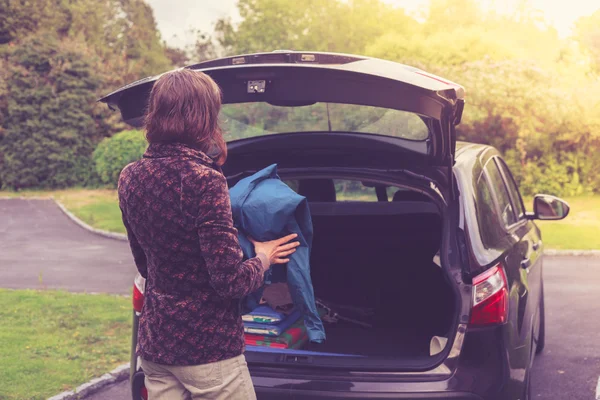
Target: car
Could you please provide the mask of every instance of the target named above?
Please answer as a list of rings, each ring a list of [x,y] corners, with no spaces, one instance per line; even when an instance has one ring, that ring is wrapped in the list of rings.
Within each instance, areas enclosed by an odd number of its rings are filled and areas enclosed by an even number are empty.
[[[533,198],[533,212],[526,211],[518,186],[501,154],[491,146],[456,141],[465,103],[465,90],[461,85],[412,67],[388,61],[353,55],[314,52],[276,51],[211,60],[186,67],[209,74],[223,90],[222,123],[227,134],[229,155],[223,170],[230,185],[268,165],[276,163],[281,179],[307,198],[313,222],[314,235],[311,256],[311,274],[316,298],[326,301],[340,318],[325,318],[326,342],[308,343],[297,349],[247,346],[245,355],[259,399],[438,399],[442,398],[492,400],[531,399],[531,369],[535,355],[545,347],[545,319],[542,235],[534,220],[558,220],[568,216],[569,204],[558,198],[540,193]],[[156,76],[133,83],[101,98],[132,126],[141,126],[148,97]],[[131,381],[133,399],[145,398],[144,376],[135,352],[139,314],[143,313],[144,279],[138,275],[133,286],[134,325],[132,334]]]

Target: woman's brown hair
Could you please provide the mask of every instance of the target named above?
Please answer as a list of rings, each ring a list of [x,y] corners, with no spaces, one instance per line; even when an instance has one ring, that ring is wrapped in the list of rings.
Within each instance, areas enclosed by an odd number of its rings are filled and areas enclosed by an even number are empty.
[[[187,69],[180,69],[162,75],[155,83],[151,91],[145,122],[146,137],[149,143],[168,143],[179,142],[199,150],[213,157],[217,165],[223,165],[227,156],[227,148],[219,124],[218,118],[221,107],[222,97],[221,90],[214,80],[204,73]]]

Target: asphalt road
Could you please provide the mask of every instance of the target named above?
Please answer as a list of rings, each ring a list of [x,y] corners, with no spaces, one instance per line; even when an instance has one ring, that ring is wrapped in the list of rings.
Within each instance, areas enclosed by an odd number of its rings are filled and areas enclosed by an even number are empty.
[[[65,217],[57,206],[50,200],[0,200],[0,287],[11,288],[60,288],[72,291],[104,292],[128,294],[135,271],[127,243],[98,236],[84,230]],[[600,257],[547,257],[544,264],[547,327],[546,346],[544,353],[536,358],[532,377],[534,398],[553,400],[595,400],[600,371],[600,321],[597,310],[600,303]],[[130,400],[130,395],[127,380],[91,396],[86,400]]]
[[[0,199],[0,288],[57,288],[73,291],[102,292],[124,294],[130,294],[133,280],[136,272],[127,242],[102,237],[84,230],[66,217],[52,200],[44,200]]]
[[[544,352],[536,358],[532,378],[534,397],[538,399],[575,400],[588,400],[599,399],[597,391],[600,373],[600,320],[598,312],[600,301],[600,257],[576,257],[546,257],[544,263],[544,281],[546,297],[546,346]]]

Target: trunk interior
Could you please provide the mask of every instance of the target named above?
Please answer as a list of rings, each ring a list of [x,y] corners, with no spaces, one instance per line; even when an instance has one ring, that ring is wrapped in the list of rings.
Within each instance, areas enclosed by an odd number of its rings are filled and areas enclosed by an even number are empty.
[[[404,365],[430,366],[438,352],[431,353],[430,344],[434,336],[445,338],[451,337],[456,313],[455,293],[440,265],[439,256],[442,232],[442,216],[436,204],[427,196],[418,192],[370,183],[365,184],[372,189],[370,198],[357,200],[356,193],[340,194],[340,182],[361,186],[366,182],[345,181],[326,179],[285,180],[285,182],[308,199],[313,223],[313,240],[311,254],[311,277],[318,308],[323,303],[341,316],[356,320],[351,322],[341,318],[332,321],[326,316],[322,317],[327,338],[324,343],[308,343],[298,350],[281,350],[281,352],[326,355],[319,361],[313,358],[312,364],[333,365],[330,355],[357,356],[356,365],[385,365],[398,362]],[[342,365],[348,365],[349,357],[343,357]]]
[[[404,203],[356,203],[352,212],[331,215],[321,214],[317,207],[312,206],[314,234],[311,262],[311,273],[316,298],[322,299],[325,303],[370,310],[368,317],[361,315],[355,318],[368,323],[370,328],[353,322],[340,321],[331,324],[324,321],[327,339],[323,344],[308,343],[306,350],[367,356],[397,357],[428,357],[430,353],[430,342],[433,336],[448,337],[454,316],[454,295],[440,267],[433,260],[439,249],[442,229],[441,217],[438,213],[418,211],[422,204],[413,201]],[[379,215],[367,215],[377,207],[386,211]],[[345,314],[352,317],[355,313],[351,309]],[[337,311],[343,316],[345,307]]]

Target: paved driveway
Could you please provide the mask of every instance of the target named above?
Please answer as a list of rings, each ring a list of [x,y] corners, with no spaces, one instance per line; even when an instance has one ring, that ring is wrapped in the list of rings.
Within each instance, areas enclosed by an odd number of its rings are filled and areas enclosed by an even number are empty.
[[[84,230],[66,217],[52,200],[44,200],[0,199],[0,288],[57,288],[73,291],[102,292],[124,294],[131,294],[131,285],[136,272],[127,242],[102,237]]]

